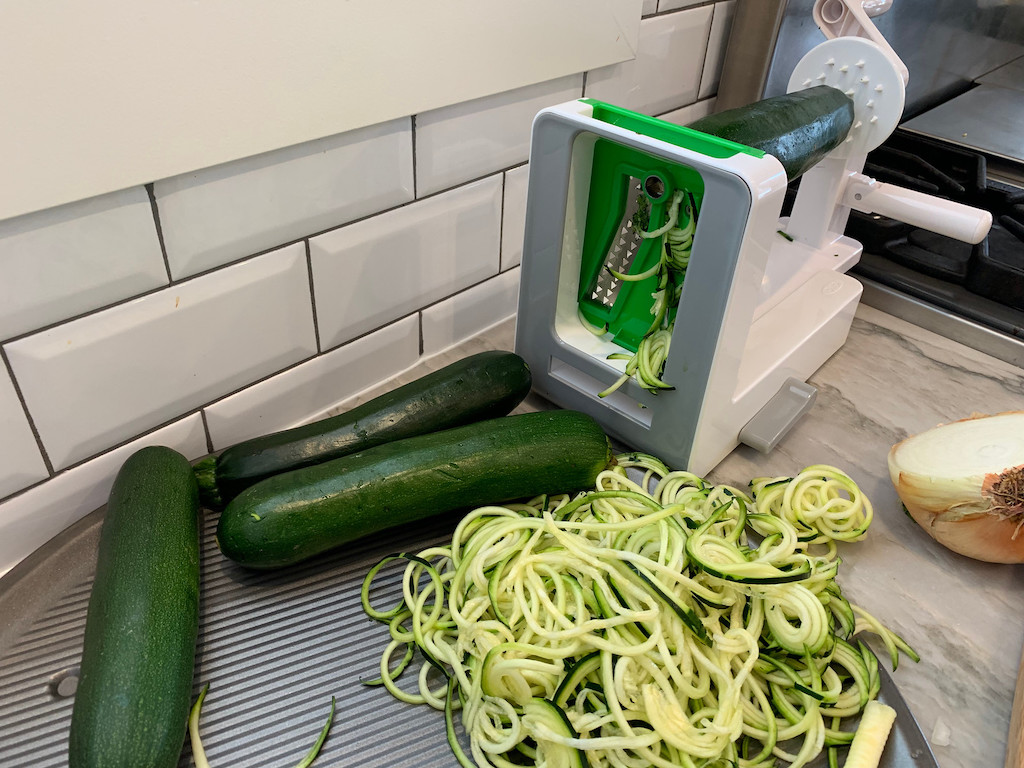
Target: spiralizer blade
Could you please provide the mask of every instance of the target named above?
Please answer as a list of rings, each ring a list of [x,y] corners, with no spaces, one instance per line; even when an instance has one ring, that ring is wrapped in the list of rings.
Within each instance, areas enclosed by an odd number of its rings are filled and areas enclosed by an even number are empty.
[[[581,260],[579,307],[581,316],[595,328],[608,332],[620,347],[635,353],[645,336],[660,328],[668,327],[674,318],[691,245],[696,215],[704,191],[700,175],[686,167],[605,139],[595,141]]]

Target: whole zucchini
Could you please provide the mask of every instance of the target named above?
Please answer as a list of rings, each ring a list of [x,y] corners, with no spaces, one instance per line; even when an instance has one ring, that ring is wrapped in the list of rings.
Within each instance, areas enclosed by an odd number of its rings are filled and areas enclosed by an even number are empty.
[[[609,440],[594,419],[580,412],[558,410],[507,416],[385,444],[332,461],[271,477],[243,491],[227,505],[218,522],[217,539],[222,552],[229,558],[251,568],[271,568],[291,565],[374,532],[445,512],[550,493],[572,492],[590,487],[612,458]]]
[[[170,448],[153,446],[139,450],[127,459],[114,481],[100,535],[97,567],[88,606],[80,675],[73,705],[69,742],[69,768],[172,768],[178,764],[184,741],[190,705],[199,617],[199,507],[196,481],[189,461]]]
[[[244,489],[269,476],[319,463],[387,442],[508,414],[527,396],[532,382],[528,366],[519,355],[505,351],[485,351],[465,358],[367,402],[347,412],[309,424],[249,440],[228,448],[218,456],[205,459],[195,464],[203,502],[219,509]]]
[[[782,164],[791,182],[811,168],[846,139],[854,120],[853,101],[841,91],[830,86],[822,85],[779,96],[771,97],[740,107],[702,117],[687,127],[758,149],[777,158]]]

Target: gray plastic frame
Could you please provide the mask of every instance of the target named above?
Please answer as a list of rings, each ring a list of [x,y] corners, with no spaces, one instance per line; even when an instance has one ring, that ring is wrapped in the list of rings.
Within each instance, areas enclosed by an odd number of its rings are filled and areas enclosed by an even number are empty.
[[[752,192],[746,181],[709,158],[583,115],[545,109],[534,119],[515,349],[530,364],[535,391],[556,404],[590,414],[610,435],[639,450],[649,451],[676,467],[688,467],[694,441],[752,205]],[[703,177],[705,192],[663,378],[676,388],[653,394],[630,380],[612,398],[600,399],[596,394],[620,376],[608,364],[566,343],[558,334],[555,323],[561,264],[566,242],[575,243],[574,233],[565,233],[575,144],[585,134],[606,138],[696,170]]]

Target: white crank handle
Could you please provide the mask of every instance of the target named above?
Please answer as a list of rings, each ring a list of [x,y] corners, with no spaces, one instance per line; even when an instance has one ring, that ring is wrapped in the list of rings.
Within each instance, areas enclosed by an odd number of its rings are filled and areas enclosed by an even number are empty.
[[[853,174],[849,177],[842,203],[854,209],[869,214],[878,214],[971,244],[977,244],[987,236],[992,223],[992,216],[989,212],[890,184],[878,182],[862,174]]]

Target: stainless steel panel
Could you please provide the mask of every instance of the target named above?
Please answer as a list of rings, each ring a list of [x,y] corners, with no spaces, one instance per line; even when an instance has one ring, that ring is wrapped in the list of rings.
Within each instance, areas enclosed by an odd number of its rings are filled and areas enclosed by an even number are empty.
[[[975,82],[1024,92],[1024,56],[977,78]]]
[[[765,90],[769,75],[769,69],[786,6],[788,0],[737,0],[716,101],[716,110],[720,111],[746,105],[760,99]]]
[[[902,128],[924,135],[938,138],[1008,160],[1024,160],[1024,92],[990,85],[979,86],[904,123]]]
[[[911,117],[967,89],[976,78],[1024,55],[1024,4],[1015,0],[894,0],[892,7],[873,21],[910,70],[905,115]],[[730,37],[728,57],[735,51],[763,49],[765,39],[775,39],[768,67],[768,74],[761,97],[786,93],[789,76],[799,60],[825,38],[812,19],[813,0],[787,0],[777,32],[772,27],[738,26]],[[743,63],[757,80],[763,64],[748,61]],[[719,97],[725,104],[734,101],[729,92],[720,89]],[[742,73],[737,71],[735,81],[741,81]]]

